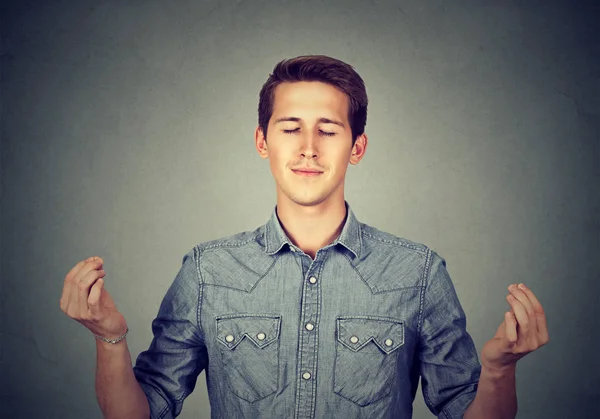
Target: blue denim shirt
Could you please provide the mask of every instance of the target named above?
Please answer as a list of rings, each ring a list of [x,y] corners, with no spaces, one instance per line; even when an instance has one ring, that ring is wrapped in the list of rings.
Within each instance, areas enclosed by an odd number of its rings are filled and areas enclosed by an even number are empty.
[[[205,370],[212,418],[412,418],[412,403],[421,377],[424,400],[432,413],[440,418],[461,418],[475,396],[481,368],[473,341],[467,332],[465,315],[442,258],[428,247],[383,232],[359,222],[347,204],[347,216],[340,236],[331,244],[319,250],[313,259],[291,243],[281,227],[275,209],[269,221],[258,229],[196,246],[183,259],[182,266],[162,302],[157,316],[152,323],[154,337],[149,348],[138,356],[133,372],[150,402],[151,418],[172,418],[180,414],[184,400],[193,390],[199,374]]]

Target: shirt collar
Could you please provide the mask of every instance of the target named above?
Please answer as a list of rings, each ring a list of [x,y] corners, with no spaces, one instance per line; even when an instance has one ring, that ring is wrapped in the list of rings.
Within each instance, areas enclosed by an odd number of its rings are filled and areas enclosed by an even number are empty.
[[[361,247],[361,243],[360,224],[356,218],[348,203],[345,203],[347,214],[344,226],[338,238],[333,241],[332,246],[339,244],[351,251],[356,257],[360,257]],[[273,255],[277,253],[287,244],[289,249],[294,246],[285,233],[278,218],[275,207],[268,222],[265,225],[264,239],[265,251],[268,255]]]

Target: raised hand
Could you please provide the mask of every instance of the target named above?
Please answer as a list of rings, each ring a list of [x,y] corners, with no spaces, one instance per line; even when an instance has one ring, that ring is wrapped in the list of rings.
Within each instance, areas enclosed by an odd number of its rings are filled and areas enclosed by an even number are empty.
[[[126,321],[123,316],[117,309],[111,296],[104,288],[104,279],[103,260],[98,257],[91,257],[76,264],[65,277],[60,303],[60,309],[71,318],[82,324],[94,334],[107,338],[115,338],[124,334],[127,329]]]
[[[548,343],[549,339],[546,317],[542,306],[531,290],[523,284],[512,284],[508,287],[509,293],[506,298],[508,303],[511,307],[511,311],[505,313],[504,320],[500,325],[494,337],[486,343],[482,351],[482,366],[498,371],[514,367],[517,361],[529,353]]]

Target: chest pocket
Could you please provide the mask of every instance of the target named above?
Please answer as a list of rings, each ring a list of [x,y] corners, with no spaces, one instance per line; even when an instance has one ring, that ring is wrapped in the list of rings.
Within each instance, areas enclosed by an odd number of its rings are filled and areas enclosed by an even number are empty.
[[[334,370],[334,392],[339,395],[361,406],[365,406],[375,402],[389,395],[397,372],[397,366],[398,352],[404,343],[404,321],[389,318],[369,316],[359,316],[355,317],[338,317],[336,323],[336,352]]]
[[[278,387],[279,359],[279,343],[281,316],[269,315],[237,315],[221,316],[216,318],[216,337],[222,360],[222,367],[224,379],[233,394],[249,402],[254,402],[264,398],[276,392]]]

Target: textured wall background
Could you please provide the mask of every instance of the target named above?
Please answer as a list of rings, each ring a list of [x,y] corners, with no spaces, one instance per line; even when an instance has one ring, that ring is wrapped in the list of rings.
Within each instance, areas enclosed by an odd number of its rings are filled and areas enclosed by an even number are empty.
[[[598,3],[559,1],[293,1],[63,1],[2,2],[1,256],[1,418],[101,418],[94,391],[95,346],[91,333],[59,311],[59,301],[64,275],[79,260],[94,254],[105,257],[106,285],[130,324],[129,346],[134,357],[150,344],[150,323],[185,253],[197,243],[254,228],[266,221],[276,201],[268,164],[257,156],[252,145],[259,89],[278,60],[302,54],[325,53],[352,63],[365,80],[370,98],[367,132],[371,141],[365,160],[348,172],[347,198],[361,221],[434,248],[446,259],[478,349],[493,335],[506,309],[506,285],[523,280],[536,292],[548,314],[551,343],[518,363],[519,418],[591,418],[600,408],[598,340],[600,251],[599,188],[600,39]],[[186,403],[183,418],[210,417],[203,375]],[[431,417],[419,392],[415,402],[415,418]]]

